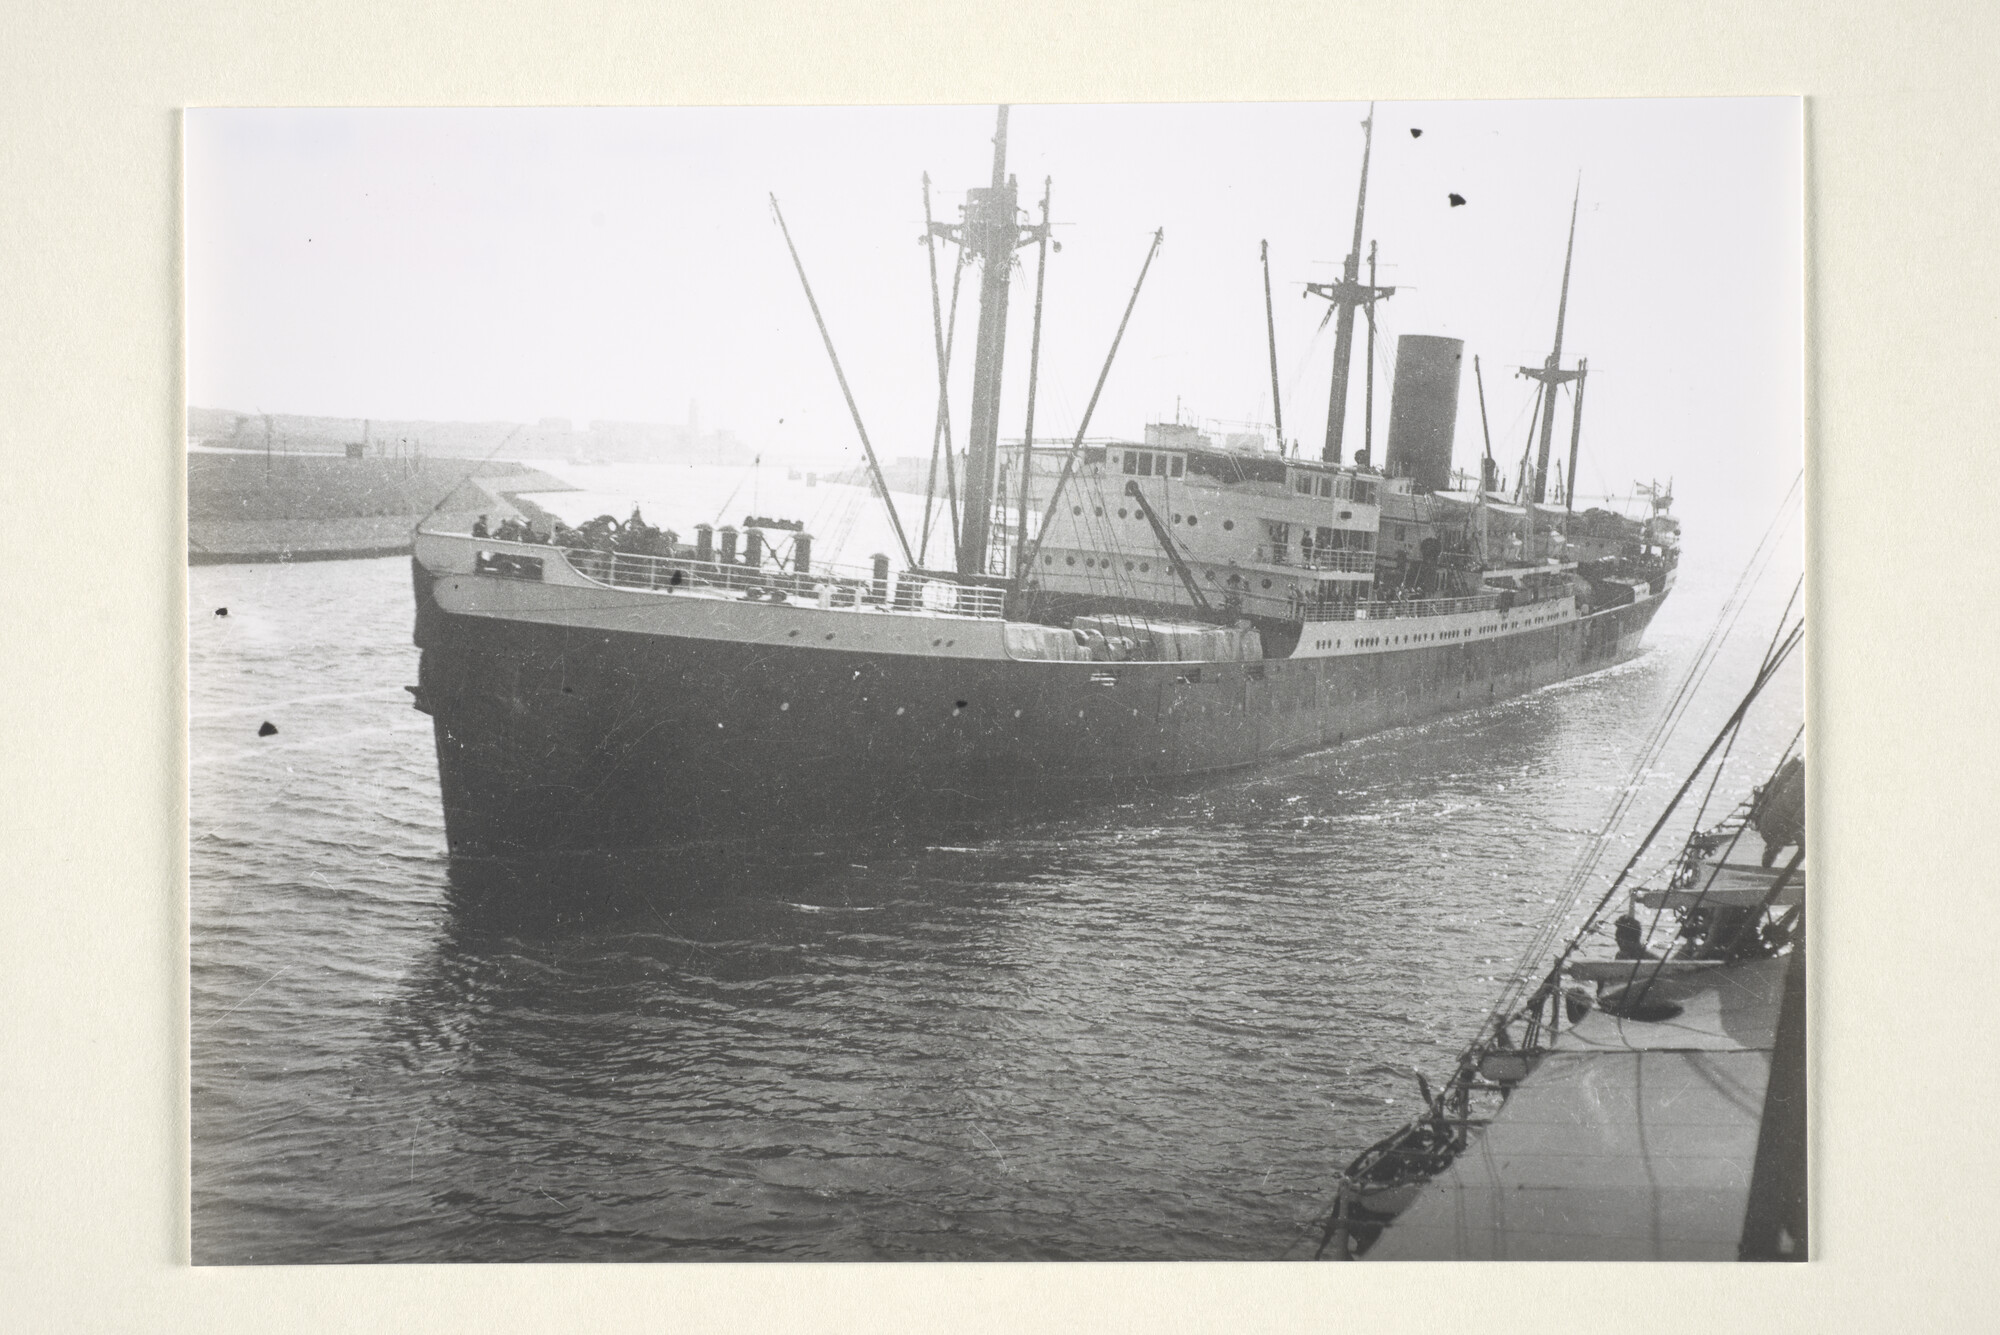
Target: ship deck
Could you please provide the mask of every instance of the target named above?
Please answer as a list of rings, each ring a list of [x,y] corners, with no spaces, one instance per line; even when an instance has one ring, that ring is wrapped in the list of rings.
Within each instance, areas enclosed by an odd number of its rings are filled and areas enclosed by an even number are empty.
[[[1780,1021],[1787,995],[1802,996],[1802,977],[1788,977],[1796,957],[1788,955],[1730,963],[1600,961],[1572,968],[1572,977],[1615,985],[1657,974],[1646,995],[1679,1005],[1679,1014],[1657,1022],[1623,1017],[1595,1008],[1556,1036],[1549,1050],[1453,1164],[1429,1183],[1364,1256],[1369,1260],[1735,1260],[1742,1256],[1752,1195],[1777,1050],[1802,1044],[1802,1018]]]
[[[1432,1181],[1367,1254],[1368,1260],[1735,1260],[1746,1217],[1787,957],[1711,969],[1686,986],[1683,1015],[1661,1024],[1625,1019],[1595,1011],[1561,1037],[1485,1130],[1448,1170]]]
[[[462,579],[473,575],[487,592],[473,599],[489,614],[535,617],[583,612],[617,621],[618,628],[669,630],[661,616],[671,605],[706,604],[717,611],[750,613],[732,617],[730,633],[754,640],[767,609],[785,619],[785,635],[797,639],[800,614],[822,613],[838,624],[861,618],[878,622],[863,635],[871,648],[893,650],[905,638],[922,650],[928,622],[1004,622],[1008,610],[1005,590],[990,584],[965,582],[945,574],[816,564],[809,573],[776,571],[728,561],[580,550],[425,529],[416,535],[416,557],[432,573],[455,577],[451,592],[462,595],[474,588]],[[1592,614],[1570,596],[1515,601],[1492,591],[1478,596],[1371,600],[1301,608],[1282,658],[1305,659],[1372,656],[1388,651],[1464,646],[1587,619]],[[1189,626],[1206,624],[1191,607],[1122,606],[1118,599],[1096,598],[1078,604],[1089,615],[1129,616],[1170,625],[1164,618],[1193,618]],[[966,627],[965,653],[1042,658],[1000,635]],[[577,601],[585,594],[609,595],[614,601]],[[548,590],[544,595],[523,594],[522,584]],[[889,628],[890,622],[904,622],[901,637]],[[1214,661],[1237,661],[1233,653]]]

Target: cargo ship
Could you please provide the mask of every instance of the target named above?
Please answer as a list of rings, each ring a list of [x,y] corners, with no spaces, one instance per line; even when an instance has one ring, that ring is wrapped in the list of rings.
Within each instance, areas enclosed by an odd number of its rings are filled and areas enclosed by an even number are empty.
[[[949,568],[912,551],[858,410],[853,420],[899,550],[854,565],[827,563],[800,522],[761,516],[683,534],[605,518],[579,530],[521,526],[495,534],[422,526],[414,538],[418,708],[432,716],[449,846],[454,856],[744,846],[835,830],[909,835],[1038,803],[1095,801],[1135,787],[1219,773],[1521,693],[1631,656],[1673,583],[1680,538],[1663,488],[1642,516],[1575,508],[1573,488],[1552,487],[1550,451],[1563,390],[1571,395],[1569,477],[1575,479],[1585,365],[1562,362],[1570,262],[1566,259],[1550,356],[1519,373],[1537,382],[1536,406],[1514,485],[1506,486],[1487,440],[1477,479],[1455,490],[1451,466],[1464,351],[1458,339],[1406,334],[1398,341],[1384,460],[1373,461],[1373,355],[1365,442],[1348,459],[1342,443],[1357,319],[1373,351],[1376,305],[1391,297],[1361,253],[1374,113],[1367,119],[1351,246],[1339,282],[1307,285],[1337,323],[1325,442],[1316,459],[1285,442],[1272,350],[1274,432],[1219,433],[1180,423],[1150,424],[1136,441],[1087,435],[1097,392],[1072,438],[1040,441],[1032,430],[1050,195],[1031,219],[1006,168],[1008,109],[999,109],[989,185],[968,191],[958,222],[926,221],[939,368],[938,447],[955,522]],[[935,255],[956,246],[960,273],[979,272],[978,327],[966,449],[953,451]],[[1039,251],[1026,427],[1017,441],[1000,437],[1010,269],[1025,248]],[[776,198],[771,205],[849,409],[855,403]],[[1156,234],[1124,314],[1128,322],[1161,239]],[[1114,369],[1115,338],[1096,385]]]

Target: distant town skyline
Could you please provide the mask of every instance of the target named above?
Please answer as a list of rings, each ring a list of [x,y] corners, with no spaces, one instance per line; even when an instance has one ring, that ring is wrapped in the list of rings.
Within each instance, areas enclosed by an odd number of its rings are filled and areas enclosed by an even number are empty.
[[[439,456],[584,461],[739,464],[754,461],[756,453],[727,427],[704,429],[698,406],[680,423],[637,422],[596,419],[580,424],[565,418],[546,417],[533,422],[439,420],[257,412],[190,404],[187,417],[187,442],[193,450],[272,450],[280,453],[388,455],[412,452]]]

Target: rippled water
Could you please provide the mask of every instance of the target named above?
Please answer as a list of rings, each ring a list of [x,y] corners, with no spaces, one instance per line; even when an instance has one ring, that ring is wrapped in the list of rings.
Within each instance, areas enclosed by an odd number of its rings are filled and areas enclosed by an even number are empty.
[[[1073,815],[945,834],[932,846],[828,848],[796,864],[728,867],[568,866],[497,873],[447,864],[428,723],[401,688],[416,681],[407,561],[191,569],[193,1244],[199,1263],[560,1259],[1269,1258],[1297,1244],[1345,1159],[1416,1110],[1412,1069],[1439,1074],[1483,1010],[1615,792],[1736,571],[1690,569],[1639,659],[1590,678],[1218,782]],[[1753,610],[1651,787],[1663,797],[1742,689],[1789,584]],[[1738,749],[1743,785],[1798,724],[1796,672]]]

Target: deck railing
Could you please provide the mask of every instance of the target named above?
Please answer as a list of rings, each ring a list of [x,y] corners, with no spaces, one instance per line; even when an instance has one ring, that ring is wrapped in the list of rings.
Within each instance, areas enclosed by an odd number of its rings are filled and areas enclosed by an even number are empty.
[[[1486,594],[1469,597],[1403,600],[1373,600],[1361,602],[1306,603],[1302,619],[1307,622],[1318,622],[1397,619],[1415,617],[1431,617],[1492,610],[1500,606],[1500,594]]]
[[[1315,548],[1310,551],[1302,551],[1298,564],[1304,569],[1343,572],[1373,573],[1376,563],[1376,552],[1349,548]]]
[[[795,601],[825,608],[895,611],[910,614],[1000,619],[1005,615],[1006,589],[963,582],[950,575],[888,570],[885,562],[869,568],[817,563],[805,572],[760,565],[580,548],[508,544],[480,554],[479,570],[538,581],[542,576],[541,560],[558,556],[583,578],[608,587],[666,592],[679,590],[740,593],[747,600]],[[1496,610],[1504,595],[1490,593],[1471,597],[1287,603],[1269,596],[1247,598],[1268,615],[1293,617],[1308,623],[1431,617]],[[1373,553],[1349,552],[1350,556],[1372,559]]]
[[[1254,559],[1257,563],[1285,566],[1302,570],[1372,574],[1376,563],[1376,552],[1350,548],[1305,548],[1299,545],[1262,543],[1256,546]]]
[[[676,556],[660,556],[582,548],[556,548],[571,568],[588,580],[611,587],[672,592],[677,589],[740,592],[749,600],[796,601],[832,608],[881,609],[909,613],[998,619],[1004,613],[1005,589],[959,582],[951,577],[911,571],[889,572],[886,567],[866,568],[817,563],[807,572]]]

